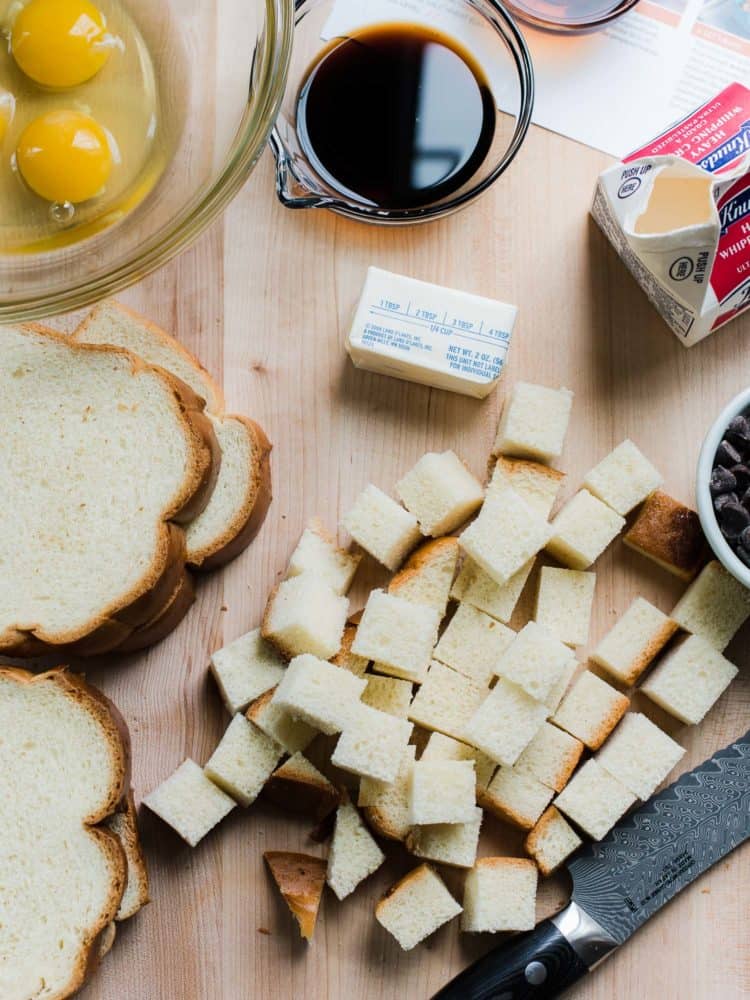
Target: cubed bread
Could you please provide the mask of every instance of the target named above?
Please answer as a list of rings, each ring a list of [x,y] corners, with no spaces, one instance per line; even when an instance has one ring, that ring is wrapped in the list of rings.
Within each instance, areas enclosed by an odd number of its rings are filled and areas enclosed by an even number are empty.
[[[460,604],[432,653],[434,658],[472,679],[480,685],[487,686],[495,673],[498,661],[515,637],[516,633],[495,619],[468,604]]]
[[[496,583],[480,566],[467,556],[451,591],[451,596],[456,600],[472,606],[504,623],[510,621],[534,565],[535,559],[531,558],[503,584]]]
[[[276,686],[282,677],[285,666],[284,661],[276,650],[261,637],[260,629],[255,629],[213,653],[210,662],[210,670],[216,682],[228,711],[233,715],[247,709],[248,705],[266,691]]]
[[[505,400],[493,448],[493,454],[526,457],[548,463],[561,455],[567,430],[574,394],[566,388],[556,389],[520,381],[515,383],[509,395]]]
[[[574,657],[563,672],[559,680],[551,689],[544,701],[548,711],[548,717],[554,715],[569,687],[578,667],[578,662]]]
[[[552,522],[551,538],[546,546],[547,551],[562,564],[572,569],[581,570],[588,569],[616,537],[625,525],[625,519],[583,488],[565,505]]]
[[[686,724],[699,724],[738,673],[737,667],[724,657],[714,646],[701,636],[691,634],[667,652],[641,687],[640,691],[673,716]]]
[[[410,950],[440,927],[461,913],[462,909],[450,893],[441,879],[429,865],[423,864],[407,874],[386,893],[375,908],[375,917],[388,932],[394,936],[403,950]]]
[[[487,694],[487,688],[477,684],[467,677],[436,661],[433,661],[421,686],[414,697],[408,715],[413,722],[425,729],[437,731],[459,740],[464,739],[464,731],[468,722]]]
[[[310,815],[319,821],[332,812],[339,805],[340,795],[335,786],[305,757],[299,751],[290,757],[273,772],[263,788],[263,796],[286,810]]]
[[[547,706],[533,698],[520,687],[501,677],[495,686],[472,715],[466,724],[464,738],[498,763],[512,766],[544,722],[548,713]]]
[[[387,588],[389,593],[411,602],[428,606],[438,611],[442,617],[445,613],[457,565],[459,552],[458,541],[455,537],[446,537],[431,540],[420,546],[408,559],[400,571],[394,575]]]
[[[750,614],[750,592],[717,561],[713,560],[706,565],[698,576],[689,586],[671,614],[671,618],[687,631],[702,636],[718,650],[723,651]]]
[[[550,525],[535,508],[531,507],[512,488],[506,487],[496,491],[486,499],[478,516],[459,536],[459,545],[497,584],[505,584],[533,557],[548,543],[552,533]]]
[[[596,750],[602,745],[625,713],[630,703],[630,699],[587,669],[579,675],[551,719],[555,724],[583,742],[589,749]]]
[[[367,685],[362,695],[362,702],[382,712],[403,718],[407,717],[412,697],[412,686],[410,682],[386,676],[373,674],[366,677]]]
[[[706,544],[699,518],[696,512],[660,490],[656,490],[647,498],[630,530],[624,536],[624,544],[655,562],[663,568],[686,581],[693,579],[705,558]]]
[[[274,688],[264,694],[251,704],[247,712],[247,718],[263,732],[282,747],[287,753],[292,754],[306,749],[315,737],[317,730],[301,720],[296,718],[289,712],[273,702]]]
[[[678,629],[677,623],[643,598],[637,597],[624,614],[600,642],[591,655],[591,659],[615,679],[627,686],[632,686]]]
[[[636,801],[636,797],[620,782],[599,765],[595,759],[590,759],[579,769],[564,789],[555,800],[554,805],[595,841],[601,840]]]
[[[544,626],[532,620],[520,630],[496,663],[495,674],[519,686],[530,696],[542,703],[575,659],[571,650]]]
[[[314,520],[304,531],[290,559],[287,571],[288,578],[296,576],[308,571],[325,582],[340,596],[347,593],[362,557],[338,546],[335,540],[325,529],[320,521]]]
[[[467,823],[473,821],[476,802],[476,781],[473,761],[437,760],[426,761],[420,760],[412,766],[409,805],[409,817],[412,825]]]
[[[583,482],[584,487],[620,515],[625,516],[659,487],[663,481],[661,474],[630,439],[626,439],[616,447],[588,473]]]
[[[452,450],[441,453],[426,453],[396,485],[396,492],[404,505],[417,519],[422,534],[435,537],[449,533],[465,522],[483,502],[484,491],[482,486]]]
[[[517,770],[513,767],[500,766],[497,770],[488,787],[481,795],[479,801],[481,806],[512,825],[529,831],[537,821],[553,797],[553,790],[541,782],[529,772]]]
[[[549,516],[565,477],[564,473],[537,462],[523,459],[516,459],[499,456],[495,463],[487,490],[488,495],[493,494],[505,486],[509,486],[525,500],[527,504],[538,511],[546,520]]]
[[[208,778],[201,767],[190,759],[186,759],[175,772],[144,798],[143,803],[182,837],[191,847],[195,847],[236,805],[235,801]]]
[[[283,749],[241,714],[234,716],[223,736],[204,768],[205,775],[240,804],[246,807],[253,803],[283,755]]]
[[[338,899],[343,900],[353,892],[361,882],[379,868],[385,860],[385,856],[363,823],[355,807],[348,802],[338,807],[328,862],[326,881]]]
[[[583,743],[566,732],[549,723],[545,722],[522,753],[513,768],[517,771],[531,774],[545,785],[558,793],[566,784],[579,762],[584,749]]]
[[[470,868],[475,864],[480,830],[483,817],[483,810],[475,807],[473,819],[467,823],[449,824],[438,824],[414,827],[406,837],[406,848],[416,857],[459,868]]]
[[[559,638],[562,642],[572,646],[585,645],[588,641],[596,578],[596,573],[545,566],[541,569],[536,601],[535,619]]]
[[[342,635],[341,646],[337,654],[331,658],[331,663],[361,678],[366,673],[369,662],[367,658],[358,656],[352,652],[352,646],[356,637],[357,625],[347,624]]]
[[[472,760],[475,764],[476,785],[478,792],[487,787],[497,766],[497,764],[478,749],[438,732],[432,732],[422,753],[420,760]]]
[[[363,807],[368,824],[381,836],[389,840],[404,841],[411,827],[409,819],[409,806],[411,771],[415,758],[416,748],[410,744],[404,749],[395,780],[389,784],[365,777],[361,777],[358,804]]]
[[[597,763],[620,782],[632,793],[642,800],[648,799],[685,754],[684,748],[660,729],[644,715],[639,713],[627,713],[596,758]]]
[[[331,757],[332,764],[349,772],[387,782],[395,780],[403,754],[414,726],[411,722],[360,703],[359,708],[344,728]]]
[[[325,860],[314,856],[289,851],[266,851],[264,857],[274,880],[297,923],[303,939],[308,940],[312,937],[325,884],[327,864]]]
[[[484,932],[525,931],[534,929],[536,916],[537,868],[531,860],[506,857],[480,858],[473,869],[468,873],[465,884],[461,929],[466,932]]]
[[[307,653],[293,659],[289,665],[282,680],[274,692],[271,703],[318,730],[328,734],[340,733],[347,725],[361,706],[360,698],[367,681]]]
[[[348,613],[348,599],[338,594],[323,581],[312,573],[304,573],[281,582],[272,592],[264,613],[261,629],[262,638],[271,644],[287,659],[306,653],[328,660],[339,651]]]
[[[421,682],[425,676],[436,641],[441,616],[437,610],[375,589],[369,596],[352,648],[354,654],[376,661],[375,670],[415,682]]]
[[[535,861],[541,874],[546,877],[555,871],[582,845],[583,841],[554,806],[550,806],[544,813],[525,839],[524,848]]]
[[[397,502],[373,485],[368,485],[360,494],[354,505],[343,519],[343,525],[358,544],[392,572],[396,571],[406,556],[417,543],[421,536],[416,517],[402,507]]]

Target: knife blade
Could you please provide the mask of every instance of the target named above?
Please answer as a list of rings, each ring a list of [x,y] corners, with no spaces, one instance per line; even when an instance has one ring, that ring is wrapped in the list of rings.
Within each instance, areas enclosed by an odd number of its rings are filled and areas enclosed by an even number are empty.
[[[437,993],[432,1000],[552,1000],[628,940],[633,933],[674,896],[750,836],[750,731],[622,819],[605,838],[582,849],[567,866],[574,882],[571,901],[565,909],[526,934],[516,936],[469,967]]]

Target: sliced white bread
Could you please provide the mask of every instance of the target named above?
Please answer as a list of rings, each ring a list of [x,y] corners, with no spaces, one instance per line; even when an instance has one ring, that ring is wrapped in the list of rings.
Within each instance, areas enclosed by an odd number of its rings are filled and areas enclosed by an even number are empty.
[[[468,869],[475,865],[480,830],[483,818],[483,810],[475,807],[473,820],[465,823],[451,824],[437,824],[413,827],[406,838],[407,849],[416,857],[454,867]]]
[[[413,700],[407,717],[424,729],[439,732],[458,740],[466,739],[465,729],[474,712],[481,704],[488,692],[486,687],[478,685],[469,678],[434,660],[428,670],[425,678]]]
[[[532,828],[550,802],[554,793],[551,788],[543,784],[533,775],[527,771],[520,771],[513,767],[500,766],[486,790],[481,793],[479,800],[481,806],[511,825],[527,830]]]
[[[487,787],[497,766],[495,762],[480,751],[473,747],[436,731],[431,733],[420,759],[424,761],[437,760],[474,760],[477,790],[479,792]]]
[[[554,806],[550,806],[544,813],[528,835],[524,843],[524,848],[535,861],[541,874],[546,877],[559,868],[562,863],[582,845],[583,841]]]
[[[445,613],[456,569],[459,551],[457,538],[446,537],[428,541],[419,547],[408,559],[402,568],[391,580],[388,586],[388,593],[418,604],[423,604],[438,611],[442,617]]]
[[[620,515],[626,515],[642,502],[664,482],[659,472],[631,440],[626,439],[592,469],[584,479],[583,484],[592,494],[600,499]]]
[[[313,815],[316,819],[321,820],[335,809],[340,800],[340,795],[331,781],[327,778],[301,753],[297,752],[291,756],[273,772],[263,788],[263,796],[271,800],[285,810]]]
[[[325,660],[331,658],[339,652],[348,614],[349,603],[346,597],[338,594],[323,580],[313,573],[304,573],[281,582],[272,592],[268,600],[261,625],[261,634],[264,640],[274,646],[286,660],[304,654],[311,654]]]
[[[530,696],[539,701],[544,701],[555,686],[565,674],[575,658],[573,653],[549,628],[531,620],[518,633],[513,635],[511,641],[495,663],[494,673],[519,686]]]
[[[409,803],[411,771],[415,758],[415,747],[408,744],[403,753],[395,780],[389,784],[364,777],[360,781],[358,804],[363,807],[368,824],[381,836],[389,840],[403,841],[411,826],[409,818]]]
[[[558,727],[545,722],[521,754],[514,766],[515,770],[529,773],[548,787],[557,792],[561,791],[569,779],[579,762],[584,749],[583,743]]]
[[[306,722],[296,718],[288,711],[273,702],[275,688],[264,693],[249,706],[246,715],[258,728],[282,747],[289,755],[305,750],[317,734],[317,730]]]
[[[579,675],[551,719],[555,724],[583,742],[589,749],[596,750],[601,746],[626,712],[630,703],[630,699],[587,669]]]
[[[193,848],[236,806],[235,800],[227,794],[208,778],[201,767],[191,759],[186,759],[168,778],[144,798],[143,803]]]
[[[233,717],[220,742],[204,767],[206,776],[242,806],[247,807],[253,803],[284,753],[283,749],[240,713]]]
[[[410,820],[413,825],[466,823],[473,821],[476,802],[476,779],[473,761],[439,760],[428,760],[421,759],[414,764],[411,773],[410,807]]]
[[[392,572],[397,570],[408,553],[414,548],[421,536],[416,517],[371,483],[360,493],[353,506],[343,518],[342,525],[359,545]]]
[[[516,633],[500,622],[469,604],[460,604],[438,642],[433,654],[434,658],[470,678],[478,684],[487,686],[495,674],[498,662],[515,638]]]
[[[379,868],[385,860],[385,856],[363,823],[356,808],[350,803],[344,803],[338,807],[328,862],[327,875],[327,883],[339,900],[343,900],[353,892],[361,882]]]
[[[337,666],[350,672],[359,677],[364,677],[370,662],[367,658],[358,656],[352,652],[352,647],[356,637],[357,628],[355,624],[348,623],[345,627],[343,632],[339,651],[331,658],[331,662]]]
[[[536,601],[535,620],[547,628],[563,642],[572,646],[585,645],[588,641],[596,577],[596,573],[545,566],[541,568]]]
[[[609,632],[598,644],[591,655],[591,659],[616,680],[627,686],[632,686],[675,633],[678,627],[677,623],[643,598],[637,597]]]
[[[648,799],[685,754],[685,749],[641,713],[627,713],[596,757],[597,763],[622,783],[631,792],[643,800]]]
[[[482,701],[465,723],[463,738],[500,764],[513,765],[544,723],[548,713],[547,706],[532,697],[520,687],[504,678],[500,678],[495,686]]]
[[[352,653],[375,661],[374,669],[380,672],[418,683],[422,681],[426,673],[437,637],[441,616],[437,610],[376,589],[371,592],[363,613],[352,648]]]
[[[635,521],[624,537],[624,544],[685,581],[692,580],[705,560],[707,546],[697,512],[660,490],[656,490],[646,500],[640,510]]]
[[[423,864],[406,875],[389,890],[376,906],[375,917],[382,926],[394,936],[403,950],[410,950],[460,913],[462,909],[450,893],[441,879],[429,865]]]
[[[550,525],[537,509],[529,505],[512,487],[504,486],[487,497],[478,516],[459,536],[459,546],[499,585],[505,584],[533,557],[547,544],[552,534]]]
[[[546,546],[547,551],[563,565],[575,570],[587,570],[625,527],[625,519],[585,489],[581,489],[565,505],[552,521],[551,537]]]
[[[347,593],[362,557],[338,546],[335,540],[325,528],[319,519],[314,519],[305,529],[290,559],[287,570],[287,577],[297,576],[304,572],[312,572],[327,583],[337,594],[342,595]]]
[[[260,629],[256,629],[234,640],[212,654],[210,661],[210,669],[228,710],[232,715],[244,710],[258,697],[278,684],[284,673],[285,663],[276,650],[261,637]]]
[[[639,690],[666,711],[685,724],[692,725],[699,724],[738,673],[738,668],[726,658],[707,640],[697,635],[689,635],[665,654]]]
[[[601,840],[624,814],[636,801],[636,796],[592,758],[579,769],[565,788],[555,800],[554,805],[594,840]]]
[[[534,461],[498,456],[495,462],[487,489],[487,494],[491,495],[508,485],[532,507],[539,511],[545,519],[549,517],[565,477],[564,473]]]
[[[367,681],[309,654],[294,657],[271,698],[271,703],[318,730],[330,735],[343,731],[354,719],[356,712],[362,708],[360,698]]]
[[[117,836],[125,854],[127,865],[127,874],[125,890],[115,919],[119,922],[130,918],[149,902],[149,881],[145,860],[141,846],[137,822],[137,814],[132,790],[129,790],[118,810],[105,820],[106,827]]]
[[[315,856],[285,851],[266,851],[264,855],[264,859],[281,894],[298,924],[301,936],[305,941],[312,937],[325,884],[327,865],[325,860]]]
[[[414,725],[405,718],[400,718],[359,702],[358,708],[346,722],[330,760],[333,765],[351,773],[389,783],[395,780],[402,757]]]
[[[467,556],[464,560],[451,592],[451,596],[456,600],[472,606],[504,623],[509,623],[533,568],[535,559],[531,558],[503,584],[499,584],[494,580],[473,560]]]
[[[504,404],[493,448],[493,454],[526,457],[548,463],[561,455],[566,435],[574,394],[566,388],[554,388],[518,381],[513,386]]]
[[[402,718],[406,718],[410,707],[412,695],[412,686],[410,682],[390,677],[373,674],[366,677],[367,685],[362,695],[362,700],[364,704],[383,712]]]
[[[537,870],[534,862],[524,859],[505,857],[489,857],[478,860],[475,867],[468,873],[465,885],[461,930],[468,932],[530,931],[535,925],[537,881]]]
[[[698,576],[689,586],[671,613],[671,618],[686,631],[700,635],[719,651],[723,651],[750,614],[750,592],[715,559],[706,565]]]
[[[482,485],[469,471],[454,452],[450,450],[442,453],[426,453],[396,485],[396,491],[405,507],[417,518],[421,532],[426,535],[435,537],[447,534],[456,529],[468,519],[484,501],[484,491]]]

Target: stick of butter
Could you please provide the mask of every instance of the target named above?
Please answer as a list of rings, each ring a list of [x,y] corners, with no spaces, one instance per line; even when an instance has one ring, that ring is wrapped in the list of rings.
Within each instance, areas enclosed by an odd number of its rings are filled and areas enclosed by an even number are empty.
[[[517,312],[516,306],[370,267],[347,340],[347,349],[353,362],[358,368],[480,398],[486,397],[496,385],[503,371]]]

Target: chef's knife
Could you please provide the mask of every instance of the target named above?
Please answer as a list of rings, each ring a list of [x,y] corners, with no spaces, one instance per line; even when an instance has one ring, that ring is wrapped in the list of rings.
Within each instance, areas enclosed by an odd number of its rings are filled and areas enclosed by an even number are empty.
[[[566,908],[531,931],[490,952],[439,991],[432,1000],[547,1000],[558,996],[614,951],[671,898],[750,836],[750,732],[674,783],[623,819],[604,839],[583,849],[568,865],[573,881],[572,900]]]

